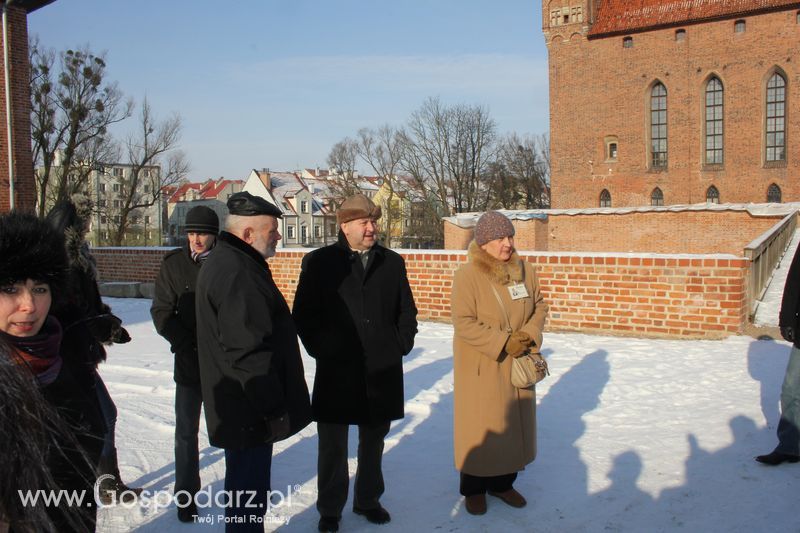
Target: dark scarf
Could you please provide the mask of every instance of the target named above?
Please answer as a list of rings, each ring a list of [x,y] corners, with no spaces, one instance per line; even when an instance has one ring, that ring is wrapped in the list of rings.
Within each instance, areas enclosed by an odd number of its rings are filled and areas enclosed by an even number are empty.
[[[39,333],[30,337],[17,337],[0,331],[0,336],[12,347],[20,365],[28,368],[35,377],[40,386],[45,386],[54,382],[59,374],[63,363],[60,353],[60,347],[62,336],[62,329],[60,323],[53,317],[49,315]]]

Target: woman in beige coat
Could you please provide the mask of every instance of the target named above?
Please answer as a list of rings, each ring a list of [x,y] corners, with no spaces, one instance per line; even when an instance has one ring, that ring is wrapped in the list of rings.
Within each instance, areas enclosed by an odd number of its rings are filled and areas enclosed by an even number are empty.
[[[466,497],[465,506],[470,515],[486,513],[486,492],[513,507],[524,507],[527,500],[512,487],[518,472],[535,459],[536,450],[535,388],[519,389],[511,384],[512,358],[541,349],[543,328],[547,311],[533,266],[519,258],[514,248],[514,228],[508,218],[496,211],[489,211],[480,218],[475,228],[475,239],[469,247],[468,262],[460,267],[454,278],[451,301],[451,310],[454,329],[454,446],[455,464],[460,473],[460,493]]]

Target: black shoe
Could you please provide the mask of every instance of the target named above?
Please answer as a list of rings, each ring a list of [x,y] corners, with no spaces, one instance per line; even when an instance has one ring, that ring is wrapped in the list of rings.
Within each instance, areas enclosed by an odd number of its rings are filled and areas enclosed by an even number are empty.
[[[352,507],[355,514],[364,516],[368,521],[374,524],[384,524],[390,522],[391,517],[386,509],[379,505],[378,507],[370,509],[364,509],[356,507]]]
[[[318,526],[318,530],[321,532],[337,532],[339,529],[339,524],[340,518],[336,517],[328,516],[322,516],[319,521]]]
[[[184,507],[178,507],[177,513],[179,521],[186,523],[195,521],[198,514],[196,505],[193,502],[188,505]]]
[[[795,455],[785,454],[776,450],[768,454],[757,456],[755,460],[763,464],[774,466],[779,465],[784,462],[796,463],[800,460],[800,456]]]

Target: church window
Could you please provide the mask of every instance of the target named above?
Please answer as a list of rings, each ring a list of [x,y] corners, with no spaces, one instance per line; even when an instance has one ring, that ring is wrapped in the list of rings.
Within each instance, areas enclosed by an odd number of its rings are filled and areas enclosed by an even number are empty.
[[[786,81],[782,75],[776,72],[769,79],[767,85],[765,142],[766,148],[766,162],[786,161],[785,125],[786,113]]]
[[[722,165],[724,152],[723,145],[723,85],[717,77],[712,77],[706,85],[705,96],[705,163],[709,165]]]
[[[767,193],[767,202],[774,203],[781,203],[782,197],[781,190],[779,186],[773,183],[769,187]]]
[[[746,28],[746,24],[744,20],[737,20],[735,23],[734,27],[734,31],[737,33],[744,33]]]
[[[651,90],[650,101],[650,148],[651,156],[650,163],[652,169],[665,169],[667,165],[667,92],[665,86],[660,82],[655,84]]]
[[[664,200],[663,193],[660,188],[656,187],[651,194],[651,206],[664,206]]]
[[[611,196],[608,190],[604,189],[601,193],[600,195],[599,206],[602,207],[611,207]]]
[[[720,202],[719,192],[716,187],[712,185],[707,189],[706,196],[706,202],[710,204],[719,204]]]

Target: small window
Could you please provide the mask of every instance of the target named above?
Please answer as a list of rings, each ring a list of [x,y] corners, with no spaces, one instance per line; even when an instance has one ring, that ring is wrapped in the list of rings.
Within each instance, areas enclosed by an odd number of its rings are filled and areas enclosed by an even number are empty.
[[[308,240],[308,230],[307,226],[303,225],[302,227],[301,225],[301,242],[305,244]]]
[[[600,199],[599,206],[602,207],[611,207],[611,196],[609,192],[609,191],[604,189],[601,193],[600,195]]]
[[[105,193],[106,191],[106,184],[104,183],[100,183],[99,186],[99,191]]]
[[[796,23],[799,24],[800,24],[800,12],[799,10],[796,14]]]
[[[624,37],[623,40],[623,48],[632,48],[633,46],[633,38],[631,37]]]
[[[315,238],[320,238],[322,235],[321,226],[317,225],[315,225],[314,228],[314,234]]]
[[[123,175],[123,169],[119,168],[114,168],[113,171],[113,176],[116,177],[122,177]]]
[[[613,142],[608,144],[608,159],[612,160],[616,160],[617,158],[617,143]]]
[[[105,216],[101,216],[101,224],[107,224],[107,217]]]
[[[746,28],[746,24],[744,20],[738,20],[735,22],[734,29],[735,33],[744,33]]]
[[[718,189],[712,185],[707,189],[706,198],[707,203],[712,204],[720,204],[720,198]]]
[[[151,216],[147,215],[144,218],[145,225],[146,224],[150,224],[151,222]]]
[[[769,186],[767,194],[767,202],[772,203],[781,203],[782,199],[781,190],[779,186],[773,183]]]
[[[301,213],[308,213],[308,202],[304,200],[305,201],[301,201]]]
[[[329,230],[328,234],[329,236],[333,236],[336,235],[336,224],[332,223],[329,226]]]
[[[292,239],[296,238],[295,237],[295,227],[294,225],[290,225],[288,226],[287,227],[287,238]]]
[[[147,184],[145,184],[143,189],[145,193],[149,193],[150,191],[150,186]]]
[[[115,192],[119,192],[120,190],[120,184],[118,183],[114,183],[112,186],[112,190]],[[115,171],[118,170],[122,170],[120,169],[115,169]]]
[[[651,194],[651,206],[664,206],[664,200],[663,193],[660,188],[656,187]]]
[[[113,206],[114,208],[118,208],[121,207],[121,201],[119,200],[113,200]]]
[[[678,41],[684,41],[686,38],[686,30],[684,29],[679,29],[675,31],[675,40]]]

